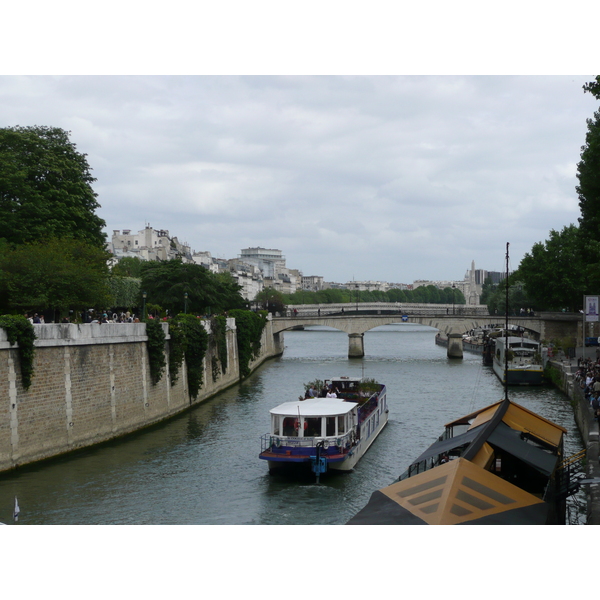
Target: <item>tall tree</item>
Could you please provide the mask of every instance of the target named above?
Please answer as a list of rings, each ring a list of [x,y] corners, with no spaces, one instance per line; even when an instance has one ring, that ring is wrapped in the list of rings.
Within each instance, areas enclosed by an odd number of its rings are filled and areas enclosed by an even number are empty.
[[[187,311],[191,313],[205,314],[209,311],[215,313],[245,306],[245,301],[239,292],[241,288],[233,280],[229,274],[213,274],[201,265],[184,263],[180,260],[148,261],[142,265],[142,274],[141,290],[147,292],[147,302],[160,305],[171,314]]]
[[[80,309],[90,306],[106,308],[111,302],[107,284],[108,273],[107,262],[108,253],[83,241],[66,238],[61,240],[52,239],[41,242],[22,244],[11,249],[4,243],[4,251],[0,252],[0,309],[11,311],[27,311],[34,310],[40,312],[51,310],[55,312],[55,318],[70,309]]]
[[[45,239],[69,237],[83,240],[93,246],[103,250],[106,240],[102,229],[106,223],[94,213],[99,205],[91,185],[94,180],[85,155],[77,151],[75,144],[69,140],[69,133],[57,127],[16,127],[0,128],[0,237],[5,238],[12,246]]]
[[[137,278],[141,278],[141,270],[143,262],[139,257],[124,257],[119,260],[117,264],[112,267],[111,271],[114,276]]]
[[[593,119],[587,119],[587,130],[585,144],[581,148],[581,160],[577,166],[577,176],[580,184],[575,188],[578,194],[581,213],[579,220],[580,240],[584,260],[590,267],[590,273],[594,271],[594,275],[588,283],[588,287],[600,284],[600,280],[597,276],[600,271],[600,118],[600,111],[594,111]],[[600,76],[597,76],[593,82],[586,83],[583,87],[584,91],[592,94],[595,98],[600,100]]]
[[[540,310],[559,310],[563,308],[568,308],[574,310],[581,307],[586,283],[587,272],[589,268],[583,260],[579,240],[579,231],[576,225],[572,224],[565,227],[559,232],[551,230],[549,239],[545,241],[534,244],[530,253],[526,253],[521,261],[518,269],[511,277],[511,281],[522,281],[524,285],[527,296],[534,304],[533,308]]]

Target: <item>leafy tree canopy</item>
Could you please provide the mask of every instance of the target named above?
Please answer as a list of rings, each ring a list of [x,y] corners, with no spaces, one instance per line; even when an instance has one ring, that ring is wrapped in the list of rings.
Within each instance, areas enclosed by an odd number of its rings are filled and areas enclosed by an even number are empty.
[[[85,155],[77,151],[75,144],[69,140],[69,133],[60,128],[39,126],[29,127],[0,127],[0,235],[13,245],[39,241],[43,239],[69,237],[83,240],[92,246],[103,249],[106,241],[102,228],[106,223],[94,213],[99,206],[91,185],[94,180]]]
[[[121,258],[117,264],[113,266],[111,270],[112,274],[116,276],[137,278],[141,278],[141,272],[144,261],[137,257],[127,257]]]
[[[204,314],[209,312],[218,313],[235,308],[245,307],[246,303],[240,293],[240,286],[236,284],[229,273],[213,274],[201,265],[184,263],[180,260],[148,261],[143,263],[141,270],[141,290],[147,292],[147,302],[160,305],[163,309],[168,309],[170,314],[182,313],[187,309],[187,313]],[[186,304],[185,296],[186,292],[188,296]]]
[[[551,229],[549,239],[545,241],[534,244],[530,253],[526,253],[521,262],[518,269],[512,276],[512,280],[519,280],[523,282],[527,296],[537,310],[559,310],[566,308],[573,310],[581,307],[589,269],[583,261],[579,242],[579,232],[576,225],[565,226],[560,232]]]
[[[286,305],[348,303],[379,302],[422,303],[467,304],[461,289],[448,287],[442,290],[433,285],[419,287],[414,290],[406,290],[392,289],[385,292],[379,291],[368,291],[340,289],[327,289],[314,292],[302,290],[290,295],[282,294],[282,302]],[[264,296],[259,296],[261,303]]]
[[[255,301],[259,303],[262,308],[273,314],[277,312],[281,313],[285,310],[285,306],[283,294],[273,288],[265,288],[255,296]]]
[[[107,263],[108,253],[81,240],[66,238],[61,240],[53,239],[42,242],[24,244],[11,248],[5,242],[0,250],[0,309],[12,312],[39,311],[53,310],[59,314],[72,309],[80,309],[89,306],[108,306],[111,300],[107,284],[108,272]]]
[[[577,177],[580,185],[576,186],[581,214],[579,220],[583,257],[587,264],[598,263],[600,254],[600,111],[596,111],[591,119],[587,119],[587,125],[588,129],[586,134],[585,143],[581,148],[581,160],[577,166]],[[595,98],[600,99],[600,75],[595,80],[584,85],[584,90],[593,94]]]

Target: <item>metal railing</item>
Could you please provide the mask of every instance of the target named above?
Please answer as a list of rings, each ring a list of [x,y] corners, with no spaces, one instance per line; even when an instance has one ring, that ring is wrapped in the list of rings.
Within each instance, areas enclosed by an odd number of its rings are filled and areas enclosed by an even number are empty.
[[[317,443],[322,440],[326,440],[330,445],[345,446],[349,444],[351,439],[352,431],[336,436],[324,436],[307,437],[283,436],[272,434],[265,434],[261,436],[261,452],[268,450],[279,441],[281,446],[288,448],[306,448],[315,447]]]

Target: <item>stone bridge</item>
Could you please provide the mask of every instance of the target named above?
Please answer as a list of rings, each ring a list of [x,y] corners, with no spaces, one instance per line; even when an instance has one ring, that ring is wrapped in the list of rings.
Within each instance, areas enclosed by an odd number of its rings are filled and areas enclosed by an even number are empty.
[[[449,336],[461,335],[469,330],[479,327],[493,325],[504,326],[504,316],[486,316],[479,314],[418,314],[414,313],[389,315],[383,314],[367,314],[353,313],[349,311],[342,315],[320,314],[277,317],[272,318],[273,334],[305,326],[318,325],[331,327],[346,332],[349,338],[349,357],[364,357],[364,333],[379,326],[393,324],[413,323],[432,327]],[[535,339],[548,341],[558,338],[573,337],[581,341],[582,316],[577,313],[540,313],[535,316],[509,317],[509,323],[524,328]]]

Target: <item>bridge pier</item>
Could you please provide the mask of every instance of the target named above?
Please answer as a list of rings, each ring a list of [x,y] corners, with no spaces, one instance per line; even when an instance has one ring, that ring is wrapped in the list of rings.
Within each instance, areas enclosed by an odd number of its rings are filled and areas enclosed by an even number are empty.
[[[360,358],[364,357],[364,333],[348,333],[349,345],[348,358]]]
[[[448,336],[448,341],[447,358],[456,358],[463,359],[463,349],[462,334],[456,333],[449,333]]]

